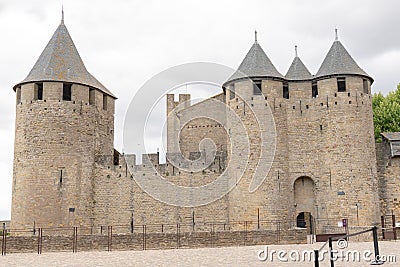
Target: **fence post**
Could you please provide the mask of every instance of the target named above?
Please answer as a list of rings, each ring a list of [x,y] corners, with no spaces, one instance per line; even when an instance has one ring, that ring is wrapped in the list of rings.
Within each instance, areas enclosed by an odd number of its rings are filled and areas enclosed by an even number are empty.
[[[258,207],[257,209],[257,225],[258,231],[260,228],[260,212]]]
[[[112,240],[113,230],[113,226],[110,226],[110,252],[112,249]]]
[[[213,242],[214,229],[214,225],[212,222],[211,227],[211,247],[212,249],[214,245]]]
[[[392,222],[393,232],[394,240],[397,240],[397,236],[396,221],[395,216],[396,215],[392,214]]]
[[[176,231],[177,245],[177,249],[181,248],[180,247],[180,235],[179,222],[176,226]]]
[[[319,250],[314,250],[314,261],[315,265],[313,266],[318,267],[319,267]]]
[[[78,227],[74,227],[73,242],[73,253],[76,253],[77,252],[77,248],[78,232]]]
[[[2,235],[2,256],[5,256],[6,254],[6,239],[7,235],[6,231],[8,230],[3,230]]]
[[[74,254],[75,252],[75,227],[73,227],[73,233],[72,248]]]
[[[142,225],[142,249],[145,250],[146,250],[146,225]]]
[[[108,232],[107,230],[108,237],[107,242],[108,240],[108,251],[111,252],[112,250],[112,226],[108,226],[107,228]]]
[[[246,242],[247,232],[247,221],[245,221],[244,224],[244,234],[243,236],[244,240],[243,238],[244,243],[243,241],[244,246],[246,246]]]
[[[328,240],[329,245],[330,261],[330,266],[333,267],[334,267],[334,257],[333,250],[332,239],[330,236]]]
[[[277,244],[281,243],[280,242],[280,223],[278,220],[276,223],[277,230],[276,230],[277,232],[276,234]]]
[[[42,254],[42,228],[39,228],[38,231],[38,249],[37,247],[38,251],[37,249],[38,254]]]

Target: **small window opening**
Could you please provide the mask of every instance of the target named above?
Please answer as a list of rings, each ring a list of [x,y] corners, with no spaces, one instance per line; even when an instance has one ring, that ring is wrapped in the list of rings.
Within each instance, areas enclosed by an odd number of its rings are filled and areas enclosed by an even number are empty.
[[[35,83],[34,98],[34,100],[43,100],[43,83]]]
[[[337,78],[337,82],[338,92],[345,92],[346,90],[346,83],[345,78]]]
[[[368,87],[368,83],[367,79],[363,79],[363,92],[366,94],[370,93],[369,92]]]
[[[59,183],[60,181],[60,187],[62,185],[63,181],[63,170],[60,170],[60,178]]]
[[[287,83],[284,83],[283,86],[283,98],[288,99],[289,99],[289,87]]]
[[[107,95],[103,94],[103,110],[107,110]]]
[[[231,86],[230,84],[230,100],[234,99],[235,97],[235,87],[233,83]]]
[[[72,97],[72,84],[63,83],[63,100],[66,101],[71,101]]]
[[[17,99],[16,98],[17,105],[21,103],[21,87],[18,87],[16,90],[16,97]]]
[[[89,91],[89,103],[90,105],[94,105],[95,103],[95,90],[94,88],[90,88]]]
[[[322,133],[323,128],[322,124],[321,126],[320,124],[320,130]]]
[[[313,82],[312,85],[312,98],[314,98],[318,97],[318,89],[317,82]]]
[[[253,95],[261,95],[262,93],[262,82],[260,81],[254,81],[253,84]]]

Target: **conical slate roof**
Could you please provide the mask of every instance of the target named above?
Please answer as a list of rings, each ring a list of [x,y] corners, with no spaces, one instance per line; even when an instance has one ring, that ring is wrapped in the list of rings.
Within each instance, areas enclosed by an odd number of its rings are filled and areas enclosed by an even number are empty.
[[[338,74],[356,74],[365,76],[370,77],[363,69],[361,69],[345,48],[340,41],[336,39],[330,49],[318,71],[316,75],[318,77],[331,75]]]
[[[14,90],[18,86],[29,82],[50,81],[68,82],[81,84],[96,88],[109,95],[115,98],[115,97],[110,91],[88,72],[86,68],[62,19],[61,23],[58,27],[29,74],[22,82],[14,86]]]
[[[287,79],[292,80],[305,80],[313,78],[311,74],[302,61],[297,55],[297,46],[296,48],[296,55],[294,59],[285,76]]]
[[[226,84],[234,80],[244,78],[251,77],[249,78],[256,77],[274,77],[283,78],[283,76],[277,71],[275,67],[270,60],[256,40],[250,49],[240,65],[238,69],[225,83]]]

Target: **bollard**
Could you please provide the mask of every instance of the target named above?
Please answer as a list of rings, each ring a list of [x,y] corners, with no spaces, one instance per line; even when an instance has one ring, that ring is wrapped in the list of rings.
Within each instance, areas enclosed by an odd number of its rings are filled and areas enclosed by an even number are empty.
[[[377,227],[375,225],[372,230],[373,234],[374,249],[375,259],[371,264],[372,265],[380,265],[384,263],[380,258],[379,252],[378,241]]]

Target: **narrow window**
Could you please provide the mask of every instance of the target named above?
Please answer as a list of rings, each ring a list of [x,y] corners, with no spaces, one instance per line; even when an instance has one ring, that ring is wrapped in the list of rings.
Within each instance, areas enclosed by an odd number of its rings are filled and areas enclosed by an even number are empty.
[[[254,81],[253,84],[253,95],[261,95],[262,93],[262,82],[260,81]]]
[[[283,98],[289,99],[289,87],[287,83],[284,83],[283,86]]]
[[[369,92],[368,87],[368,83],[367,79],[363,79],[363,90],[365,94],[368,94]]]
[[[16,103],[17,105],[21,103],[21,87],[18,87],[16,90]]]
[[[63,83],[63,100],[66,101],[71,101],[72,89],[72,84]]]
[[[230,100],[231,100],[235,98],[235,85],[233,84],[231,85],[230,86]]]
[[[60,179],[59,183],[60,181],[60,187],[62,185],[63,181],[63,170],[60,170]]]
[[[103,110],[107,110],[107,95],[103,94]]]
[[[337,82],[338,92],[345,92],[346,90],[346,83],[345,78],[337,78]]]
[[[317,82],[312,82],[312,98],[314,98],[318,97],[318,89]]]
[[[89,103],[90,105],[94,105],[95,103],[95,89],[91,88],[89,90]]]
[[[34,100],[43,100],[43,83],[35,83],[34,98]]]

